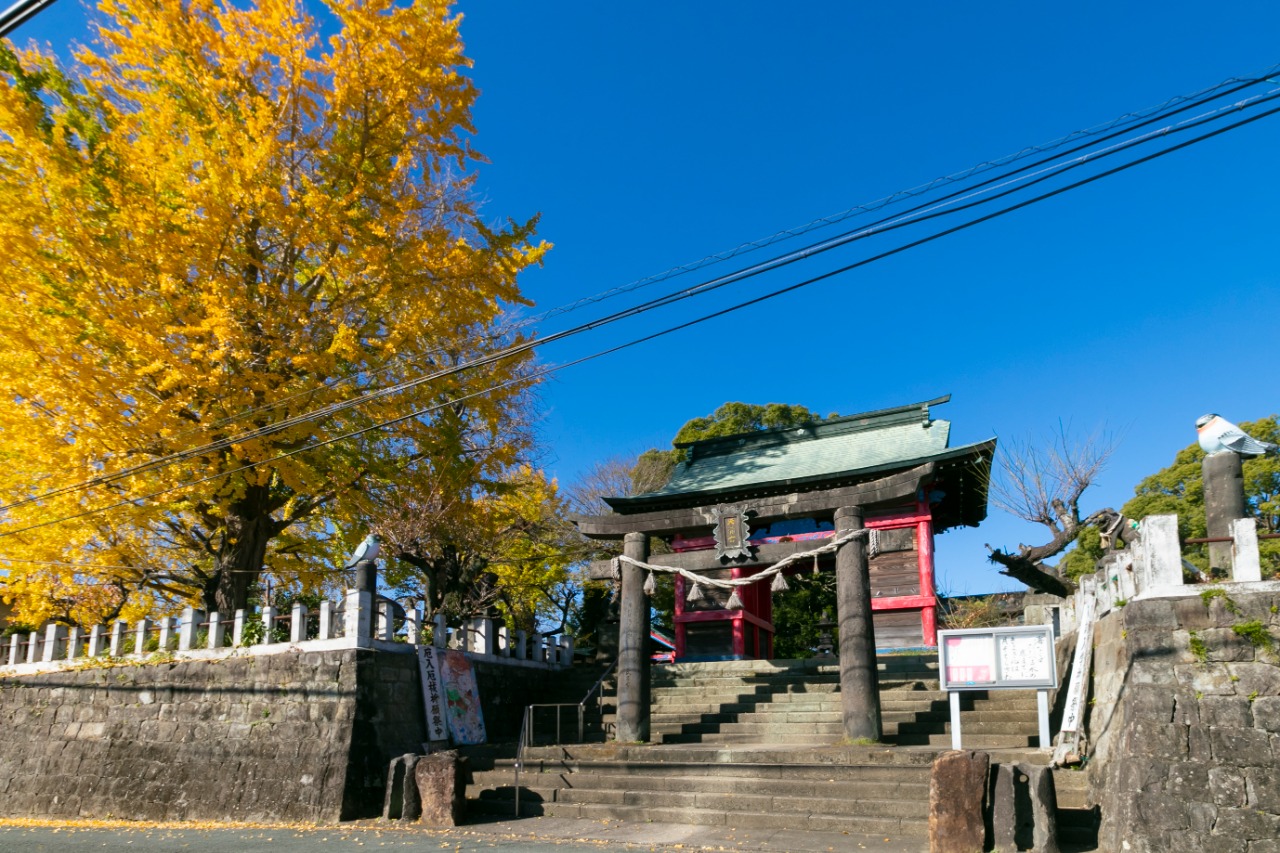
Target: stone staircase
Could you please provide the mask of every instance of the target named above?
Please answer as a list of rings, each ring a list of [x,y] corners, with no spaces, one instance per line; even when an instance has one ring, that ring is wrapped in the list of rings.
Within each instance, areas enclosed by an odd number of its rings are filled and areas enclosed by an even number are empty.
[[[843,735],[837,665],[818,659],[790,661],[740,661],[673,665],[655,672],[652,700],[652,738],[654,743],[831,745],[840,741]],[[951,742],[947,693],[938,689],[936,658],[920,656],[882,656],[878,662],[884,744],[949,747]],[[961,726],[965,748],[1025,748],[1038,745],[1035,694],[1028,691],[966,692],[961,701]]]
[[[652,676],[652,746],[599,743],[531,747],[525,753],[520,780],[520,815],[724,825],[746,829],[806,829],[917,838],[926,837],[930,765],[937,754],[951,746],[947,695],[939,690],[934,656],[881,656],[878,662],[884,738],[881,744],[843,744],[837,664],[821,660],[716,662],[656,667]],[[961,706],[964,748],[1001,750],[995,761],[1044,763],[1046,755],[1027,748],[1038,745],[1035,695],[1027,690],[966,693]],[[514,748],[493,747],[471,752],[473,812],[511,817],[514,809]],[[1057,773],[1062,840],[1087,844],[1096,823],[1096,812],[1085,809],[1084,773]],[[613,696],[605,696],[602,729],[612,724]]]

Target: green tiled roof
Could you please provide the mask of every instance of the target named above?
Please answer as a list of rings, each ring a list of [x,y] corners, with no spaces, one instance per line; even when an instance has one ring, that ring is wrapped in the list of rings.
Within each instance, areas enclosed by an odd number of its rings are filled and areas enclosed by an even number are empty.
[[[989,467],[994,441],[949,449],[950,421],[930,418],[930,407],[949,401],[949,396],[905,406],[831,419],[806,426],[754,432],[679,445],[688,455],[663,488],[642,495],[606,499],[615,511],[626,513],[655,509],[660,506],[719,499],[726,496],[794,489],[802,491],[869,479],[934,460],[967,467],[967,459],[980,459]],[[985,516],[985,482],[972,497],[979,501],[965,516]],[[950,477],[957,492],[968,474]]]

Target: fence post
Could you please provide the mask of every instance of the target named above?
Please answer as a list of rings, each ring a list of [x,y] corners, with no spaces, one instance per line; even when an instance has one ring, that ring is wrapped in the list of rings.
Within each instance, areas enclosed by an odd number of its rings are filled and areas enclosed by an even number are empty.
[[[120,657],[123,650],[125,633],[127,629],[127,623],[120,621],[116,621],[112,626],[109,651],[110,657]]]
[[[203,612],[197,611],[192,607],[188,607],[183,610],[179,625],[178,651],[189,651],[196,647],[196,639],[199,623],[203,621]]]
[[[98,625],[94,625],[90,631],[87,649],[87,656],[91,658],[99,656],[103,649],[103,634],[106,626]]]
[[[9,639],[9,648],[8,665],[13,666],[19,662],[18,660],[20,645],[20,634],[13,634]]]
[[[512,653],[511,642],[511,637],[509,628],[505,624],[497,627],[497,642],[498,654],[503,657],[510,657]]]
[[[364,638],[370,637],[372,632],[372,610],[373,594],[368,591],[352,589],[347,592],[344,609],[344,635],[349,638],[353,637]]]
[[[263,627],[263,635],[262,644],[266,645],[274,642],[273,633],[276,626],[276,609],[270,605],[261,607],[261,620]]]
[[[1177,531],[1177,515],[1152,515],[1142,521],[1143,538],[1148,543],[1151,575],[1156,586],[1181,586],[1183,582],[1181,558],[1181,547]]]
[[[378,601],[377,606],[377,627],[376,638],[385,641],[391,641],[394,636],[394,609],[390,601]]]
[[[244,633],[246,621],[246,611],[243,609],[237,609],[234,616],[233,631],[233,646],[238,647],[242,646],[244,641]]]
[[[149,619],[143,618],[137,624],[135,630],[135,639],[134,656],[139,657],[144,657],[146,653],[145,648],[147,634],[152,630],[152,624]]]
[[[208,614],[208,632],[207,645],[209,649],[218,649],[222,647],[224,643],[226,626],[219,611],[214,611]]]
[[[1256,520],[1251,518],[1241,518],[1233,520],[1231,527],[1233,558],[1232,580],[1238,582],[1254,582],[1262,580]]]
[[[575,641],[573,637],[568,635],[563,635],[560,639],[560,646],[561,652],[560,663],[565,666],[571,666],[573,662]]]
[[[409,644],[415,646],[419,645],[421,641],[421,617],[418,607],[418,601],[411,601],[409,606],[406,610],[406,620],[405,625]]]
[[[438,649],[443,649],[447,648],[448,633],[446,618],[442,613],[437,613],[433,618],[433,646]]]
[[[42,662],[53,662],[56,658],[58,644],[65,641],[66,637],[66,630],[65,626],[54,624],[46,626],[45,640],[41,658]]]
[[[168,651],[172,638],[172,625],[173,621],[171,617],[165,616],[160,619],[159,624],[159,634],[157,650],[161,652]]]
[[[334,607],[332,602],[326,599],[321,602],[319,610],[319,622],[318,635],[317,639],[324,640],[334,639]]]
[[[82,640],[82,629],[78,626],[73,626],[69,628],[67,635],[65,659],[69,660],[73,660],[79,657],[79,646]]]
[[[299,602],[295,602],[291,609],[290,634],[290,642],[294,644],[300,643],[306,641],[306,636],[308,612],[306,606]]]
[[[524,660],[528,658],[528,636],[526,631],[519,629],[515,635],[515,657],[520,660]]]

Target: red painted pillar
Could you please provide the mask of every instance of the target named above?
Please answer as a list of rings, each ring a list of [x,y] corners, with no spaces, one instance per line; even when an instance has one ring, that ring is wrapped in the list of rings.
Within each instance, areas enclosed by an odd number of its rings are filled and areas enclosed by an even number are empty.
[[[934,581],[934,547],[930,508],[927,502],[922,500],[917,503],[917,514],[922,518],[917,523],[917,535],[920,595],[932,598],[936,596]],[[937,646],[936,606],[930,605],[923,608],[921,613],[923,641],[926,646]]]
[[[677,660],[684,657],[686,641],[686,624],[678,619],[685,613],[685,578],[677,573],[674,580],[674,628],[675,642],[674,656]]]
[[[732,654],[740,658],[745,656],[745,621],[742,617],[747,605],[747,588],[738,588],[738,598],[742,603],[742,608],[732,613],[733,641]],[[731,571],[731,577],[736,580],[742,576],[741,567],[734,567]]]

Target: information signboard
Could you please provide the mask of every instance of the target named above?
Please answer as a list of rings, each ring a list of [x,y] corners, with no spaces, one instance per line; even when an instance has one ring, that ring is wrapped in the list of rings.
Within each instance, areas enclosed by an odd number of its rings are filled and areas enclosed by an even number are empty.
[[[951,691],[1003,689],[1049,689],[1058,687],[1052,625],[1038,625],[1001,628],[966,629],[938,631],[941,689]]]

